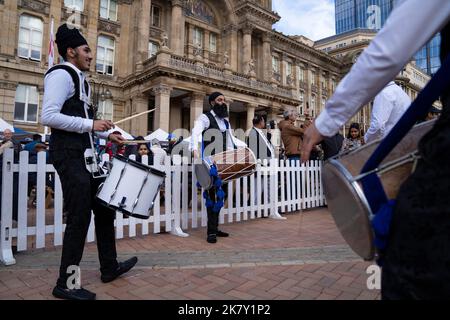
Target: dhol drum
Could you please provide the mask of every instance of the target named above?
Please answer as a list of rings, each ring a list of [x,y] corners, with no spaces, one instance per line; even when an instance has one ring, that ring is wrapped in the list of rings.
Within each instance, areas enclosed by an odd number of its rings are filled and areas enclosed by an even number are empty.
[[[353,251],[366,260],[373,260],[377,254],[374,244],[374,235],[371,223],[373,216],[361,184],[361,180],[365,175],[360,174],[364,165],[382,140],[377,140],[358,148],[339,155],[325,162],[322,169],[323,185],[328,207],[341,234]],[[400,187],[412,172],[416,161],[418,157],[417,148],[419,140],[434,126],[435,119],[414,126],[395,148],[378,167],[377,171],[388,199],[396,198]]]
[[[112,161],[112,167],[105,181],[99,188],[97,195],[98,200],[104,205],[126,215],[142,219],[148,219],[153,208],[155,199],[164,181],[165,176],[165,172],[124,157],[120,155],[116,155]]]
[[[253,174],[256,168],[257,160],[251,149],[245,147],[218,153],[212,156],[204,157],[204,158],[201,164],[195,164],[195,174],[200,185],[207,190],[213,186],[213,179],[210,175],[210,170],[213,165],[217,166],[218,175],[224,184],[229,181]]]

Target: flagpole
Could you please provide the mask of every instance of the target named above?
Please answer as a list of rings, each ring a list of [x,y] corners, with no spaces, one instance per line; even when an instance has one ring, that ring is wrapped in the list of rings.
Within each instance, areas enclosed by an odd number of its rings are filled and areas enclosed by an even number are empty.
[[[50,32],[49,46],[48,57],[48,69],[52,68],[54,64],[54,19],[53,15],[51,15]],[[46,125],[44,128],[44,136],[42,139],[44,143],[49,132],[49,129]]]

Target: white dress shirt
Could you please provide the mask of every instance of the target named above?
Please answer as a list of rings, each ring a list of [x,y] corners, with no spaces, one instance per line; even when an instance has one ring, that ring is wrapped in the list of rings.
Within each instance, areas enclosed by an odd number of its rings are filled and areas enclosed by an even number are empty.
[[[375,97],[372,111],[370,127],[364,137],[366,143],[383,138],[388,134],[411,104],[411,100],[409,97],[396,83],[392,81]]]
[[[325,108],[315,121],[316,126],[321,135],[331,137],[363,106],[369,102],[384,86],[396,76],[416,52],[450,21],[450,0],[404,0],[397,1],[398,5],[391,13],[384,26],[372,41],[366,50],[361,54],[349,73],[345,76],[336,89],[336,91],[328,101]]]
[[[70,132],[83,133],[92,131],[93,124],[93,120],[79,117],[70,116],[60,113],[65,102],[75,94],[75,86],[71,76],[66,70],[58,69],[47,75],[44,80],[44,89],[43,108],[41,117],[41,121],[43,125],[53,128]],[[87,75],[69,62],[64,62],[64,64],[74,69],[79,76],[80,90],[80,100],[84,101],[85,110],[87,110],[90,99],[90,86],[86,94],[84,83]],[[95,132],[102,139],[107,139],[110,132]]]
[[[199,147],[199,142],[202,142],[202,132],[210,126],[210,121],[206,114],[202,114],[195,122],[192,131],[191,141],[190,146],[190,150],[198,151]],[[233,150],[236,144],[233,136],[231,133],[231,126],[228,131],[224,119],[219,117],[212,110],[211,112],[217,122],[217,123],[221,132],[225,132],[227,129],[227,141],[226,145],[228,150]],[[228,122],[230,120],[226,119]]]
[[[262,138],[269,149],[271,153],[271,157],[272,159],[275,158],[275,152],[272,143],[268,140],[266,135],[261,129],[254,127],[254,128],[259,134]]]

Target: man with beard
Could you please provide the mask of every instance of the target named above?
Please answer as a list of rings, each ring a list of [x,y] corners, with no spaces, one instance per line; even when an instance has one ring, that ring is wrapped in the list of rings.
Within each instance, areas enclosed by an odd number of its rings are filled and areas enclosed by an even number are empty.
[[[225,103],[225,98],[223,94],[219,92],[214,92],[210,95],[208,100],[212,110],[201,115],[195,122],[192,132],[192,136],[190,148],[193,152],[195,163],[199,163],[204,158],[228,150],[236,149],[236,145],[232,136],[231,129],[228,119],[228,107]],[[228,237],[229,234],[218,229],[220,209],[215,206],[211,207],[207,205],[207,242],[212,243],[217,243],[217,237]],[[214,186],[206,192],[208,192],[209,198],[213,203],[217,201],[218,187]],[[202,141],[201,153],[199,153],[198,139],[201,135]],[[226,197],[227,187],[222,187],[225,193],[224,198]]]

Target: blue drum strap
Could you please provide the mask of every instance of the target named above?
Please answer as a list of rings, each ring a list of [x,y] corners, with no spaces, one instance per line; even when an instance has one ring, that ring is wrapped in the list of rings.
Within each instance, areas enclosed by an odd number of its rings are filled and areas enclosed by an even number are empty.
[[[429,109],[432,105],[434,101],[438,100],[442,92],[450,86],[450,56],[448,56],[436,74],[432,78],[426,86],[420,93],[415,101],[411,105],[402,117],[386,137],[380,144],[364,166],[361,172],[362,174],[376,169],[384,159],[403,138],[414,125],[418,119],[425,117]],[[372,211],[375,214],[388,200],[381,183],[380,179],[376,173],[372,173],[362,179],[362,183],[364,191]]]

